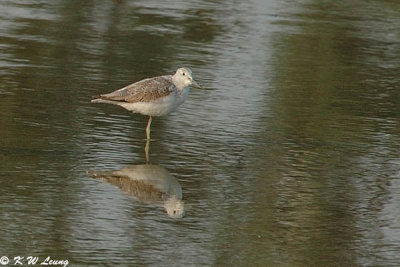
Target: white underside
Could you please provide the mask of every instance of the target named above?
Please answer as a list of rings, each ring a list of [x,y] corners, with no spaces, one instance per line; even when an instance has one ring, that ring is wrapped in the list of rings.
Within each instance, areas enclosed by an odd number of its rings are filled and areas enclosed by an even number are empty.
[[[162,116],[168,114],[173,111],[186,100],[188,93],[189,89],[185,88],[181,93],[175,92],[165,97],[160,98],[150,102],[138,102],[134,103],[120,102],[98,99],[92,101],[92,102],[107,103],[119,105],[132,112],[150,116]]]

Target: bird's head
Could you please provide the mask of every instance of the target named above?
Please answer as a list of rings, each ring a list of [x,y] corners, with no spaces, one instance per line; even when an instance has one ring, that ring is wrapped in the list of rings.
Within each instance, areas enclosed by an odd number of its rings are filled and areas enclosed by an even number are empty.
[[[186,68],[182,67],[184,68],[179,68],[173,76],[172,78],[174,83],[178,88],[182,89],[187,87],[193,85],[194,87],[201,88],[199,84],[193,79],[192,71],[188,68]]]
[[[172,218],[182,218],[185,214],[185,206],[183,201],[174,197],[169,197],[164,203],[164,207],[167,212],[168,216]]]

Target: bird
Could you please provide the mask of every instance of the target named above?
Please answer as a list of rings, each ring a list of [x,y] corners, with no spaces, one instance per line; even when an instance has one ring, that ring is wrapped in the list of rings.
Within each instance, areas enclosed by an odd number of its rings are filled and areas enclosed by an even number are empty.
[[[146,129],[146,136],[147,140],[150,140],[150,126],[152,122],[152,117],[157,116],[163,116],[172,112],[186,100],[189,92],[189,86],[193,86],[198,88],[202,88],[193,78],[192,71],[186,67],[182,67],[177,69],[174,75],[166,75],[149,78],[136,82],[110,93],[98,95],[93,97],[92,103],[106,103],[120,106],[131,112],[149,116],[149,117]]]
[[[117,186],[122,192],[126,193],[138,201],[142,203],[159,206],[161,204],[169,216],[173,218],[182,218],[185,213],[185,204],[182,198],[182,187],[176,178],[170,174],[168,170],[161,165],[146,163],[147,164],[130,165],[118,170],[100,171],[91,170],[87,173],[91,177]]]

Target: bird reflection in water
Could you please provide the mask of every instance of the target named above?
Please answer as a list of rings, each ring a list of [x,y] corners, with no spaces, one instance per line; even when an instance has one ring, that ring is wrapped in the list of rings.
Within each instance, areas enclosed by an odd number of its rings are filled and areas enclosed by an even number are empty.
[[[138,165],[130,165],[119,170],[103,171],[90,171],[89,174],[93,178],[101,180],[117,186],[125,193],[133,197],[140,202],[147,204],[160,205],[164,207],[168,215],[173,218],[182,218],[185,212],[184,203],[182,200],[182,189],[177,179],[170,174],[167,169],[159,165],[151,164],[148,159],[149,143],[147,140],[145,150],[147,163]]]

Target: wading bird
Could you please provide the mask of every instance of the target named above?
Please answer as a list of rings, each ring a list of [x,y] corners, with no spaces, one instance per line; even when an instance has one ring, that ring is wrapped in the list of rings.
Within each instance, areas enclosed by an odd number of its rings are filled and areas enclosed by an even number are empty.
[[[97,96],[90,102],[97,103],[107,103],[121,106],[134,113],[138,113],[149,116],[149,118],[146,129],[146,136],[149,141],[150,139],[150,127],[153,116],[162,116],[168,114],[173,111],[186,100],[189,91],[188,87],[192,85],[198,88],[201,88],[197,82],[193,78],[192,71],[188,68],[179,68],[174,75],[167,75],[150,78],[142,80],[110,93]]]

